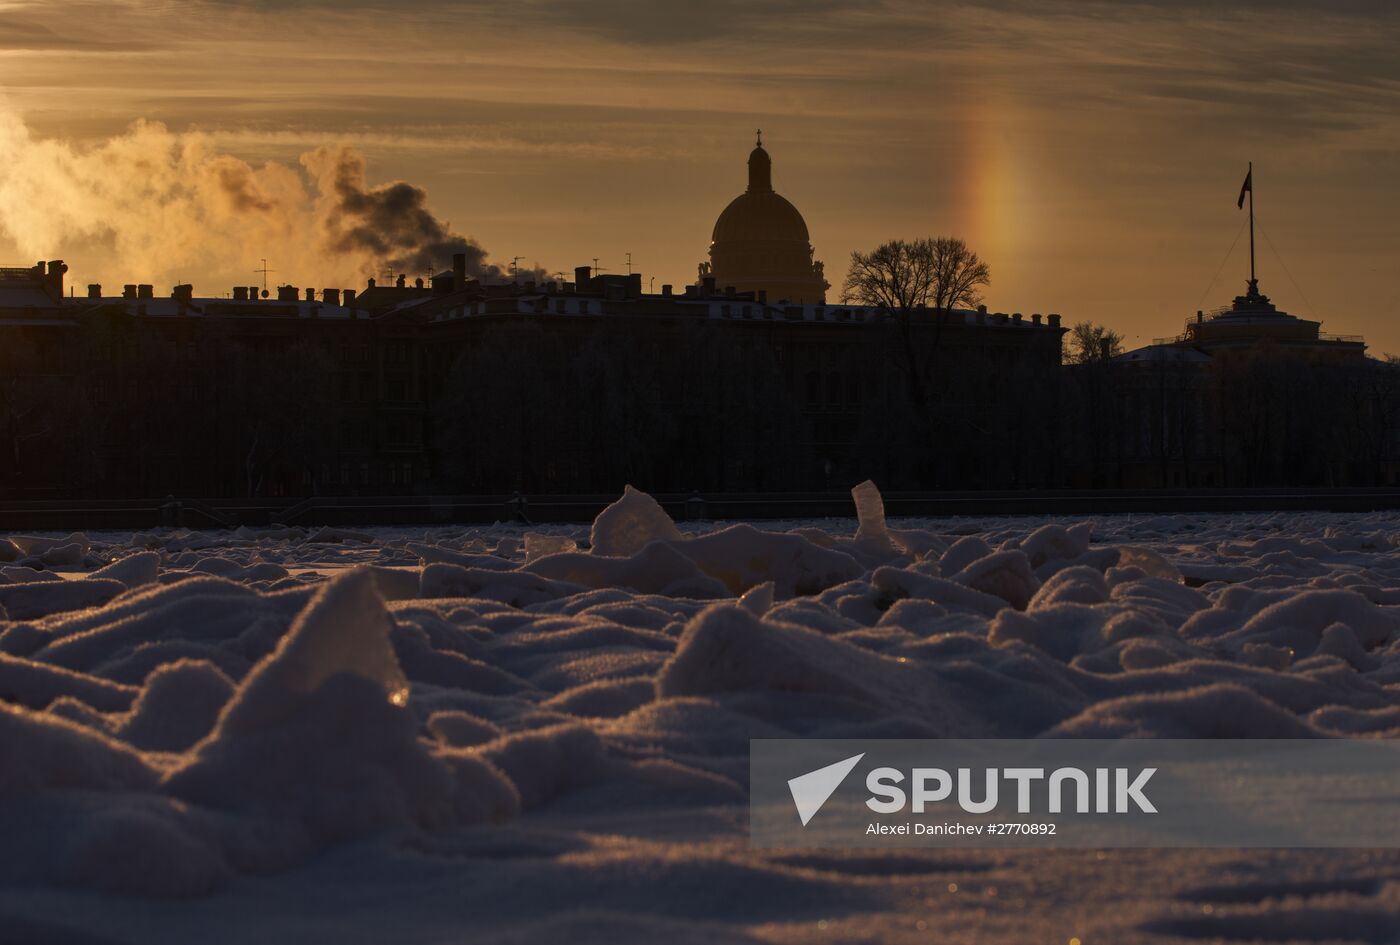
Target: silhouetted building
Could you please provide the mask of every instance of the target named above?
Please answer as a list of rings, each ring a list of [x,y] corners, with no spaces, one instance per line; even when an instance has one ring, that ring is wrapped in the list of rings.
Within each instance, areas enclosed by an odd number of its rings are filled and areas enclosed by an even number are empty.
[[[832,488],[873,476],[890,487],[1051,485],[1058,474],[1050,456],[1062,332],[1057,316],[1044,320],[981,311],[913,312],[906,333],[881,311],[858,306],[767,302],[759,294],[705,284],[644,294],[641,275],[594,275],[580,266],[574,282],[482,285],[455,269],[433,277],[431,289],[403,286],[313,292],[283,285],[273,299],[239,286],[226,298],[200,298],[185,284],[163,297],[140,285],[112,298],[95,286],[85,297],[65,299],[46,270],[5,270],[0,285],[0,446],[19,461],[0,466],[0,494],[140,497],[364,495],[423,492],[608,492],[630,481],[647,488],[720,490]],[[904,343],[915,344],[938,380],[936,461],[919,460],[932,442],[911,409],[903,375]]]
[[[710,262],[700,264],[700,279],[713,278],[716,287],[763,294],[767,300],[809,304],[824,303],[827,286],[823,264],[815,259],[805,220],[793,204],[772,189],[772,162],[760,140],[748,158],[748,188],[729,203],[715,223],[709,252]]]
[[[1068,382],[1079,420],[1073,485],[1137,488],[1186,488],[1236,486],[1328,486],[1394,483],[1400,466],[1400,372],[1393,365],[1367,358],[1362,337],[1324,334],[1318,321],[1300,319],[1276,308],[1251,277],[1246,293],[1233,299],[1232,305],[1187,319],[1182,333],[1108,359],[1071,368]]]

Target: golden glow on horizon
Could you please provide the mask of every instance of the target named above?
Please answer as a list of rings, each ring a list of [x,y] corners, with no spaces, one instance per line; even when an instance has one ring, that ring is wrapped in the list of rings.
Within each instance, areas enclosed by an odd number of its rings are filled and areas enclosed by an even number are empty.
[[[364,156],[369,185],[402,178],[427,191],[427,207],[501,261],[517,256],[555,272],[592,260],[620,270],[628,251],[648,279],[680,285],[693,280],[715,217],[739,187],[753,127],[761,126],[779,172],[774,185],[801,210],[831,282],[839,286],[849,253],[895,237],[960,235],[992,266],[991,307],[1111,322],[1131,340],[1172,333],[1196,306],[1239,224],[1233,201],[1245,162],[1258,163],[1268,231],[1301,291],[1263,256],[1262,285],[1283,308],[1305,315],[1304,292],[1333,331],[1366,333],[1375,351],[1400,351],[1400,286],[1388,275],[1400,231],[1393,207],[1400,156],[1400,68],[1390,44],[1400,10],[1276,9],[1265,22],[1233,8],[1183,20],[1176,5],[1006,1],[995,6],[894,1],[868,7],[720,2],[705,25],[684,9],[617,2],[599,10],[540,0],[513,7],[405,0],[392,16],[354,5],[198,0],[177,4],[62,0],[0,4],[0,110],[10,121],[0,166],[0,261],[27,264],[40,257],[69,259],[75,283],[167,282],[179,276],[212,295],[242,281],[263,255],[298,285],[342,282],[362,265],[320,260],[283,225],[213,236],[199,253],[182,249],[199,234],[177,210],[146,214],[180,241],[118,240],[101,230],[115,191],[134,192],[144,181],[113,182],[88,201],[63,182],[10,184],[18,119],[30,140],[64,162],[122,143],[133,120],[162,121],[176,138],[198,129],[209,157],[239,162],[289,201],[314,187],[297,162],[302,153],[348,141]],[[1223,304],[1242,287],[1244,274],[1228,267],[1205,304]]]

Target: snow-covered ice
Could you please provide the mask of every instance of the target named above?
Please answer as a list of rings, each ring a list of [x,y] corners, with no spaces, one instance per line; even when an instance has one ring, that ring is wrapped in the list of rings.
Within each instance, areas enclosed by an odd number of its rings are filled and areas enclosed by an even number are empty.
[[[590,526],[265,529],[0,536],[0,937],[19,941],[146,942],[908,941],[913,942],[1400,942],[1400,851],[790,851],[750,849],[747,840],[747,747],[750,737],[1400,737],[1400,516],[1389,513],[886,520],[878,490],[865,483],[853,495],[858,520],[675,524],[649,496],[631,489]]]

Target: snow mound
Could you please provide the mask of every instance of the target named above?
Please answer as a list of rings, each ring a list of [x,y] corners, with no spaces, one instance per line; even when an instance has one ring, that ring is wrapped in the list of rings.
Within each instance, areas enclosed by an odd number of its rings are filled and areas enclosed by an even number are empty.
[[[599,513],[592,526],[590,541],[592,552],[597,555],[626,557],[635,554],[652,541],[681,541],[682,536],[671,518],[651,496],[628,485],[620,498]]]
[[[138,751],[116,740],[74,722],[0,702],[0,795],[50,788],[101,790],[148,790],[156,785],[158,774]]]

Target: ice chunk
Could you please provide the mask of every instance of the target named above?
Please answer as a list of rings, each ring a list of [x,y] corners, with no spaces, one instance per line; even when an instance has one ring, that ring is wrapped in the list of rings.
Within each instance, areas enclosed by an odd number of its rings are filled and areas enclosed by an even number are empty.
[[[592,552],[599,555],[612,556],[628,556],[634,554],[652,541],[680,541],[682,536],[671,518],[651,496],[627,485],[622,496],[599,514],[593,523],[590,539]]]
[[[911,662],[885,657],[801,627],[757,618],[744,607],[719,602],[690,620],[673,656],[656,676],[657,695],[666,697],[748,690],[813,693],[847,697],[887,712],[923,719],[946,735],[961,734],[970,737],[982,726],[951,700],[938,679]]]
[[[945,579],[926,575],[913,570],[881,566],[872,576],[873,585],[881,596],[881,602],[886,606],[893,602],[905,599],[928,600],[950,608],[969,611],[988,617],[993,616],[1008,605],[1002,598]]]
[[[424,598],[442,598],[455,597],[478,598],[506,603],[513,607],[524,607],[569,596],[586,589],[581,585],[552,580],[526,571],[496,571],[462,567],[450,564],[433,563],[426,566],[421,573],[420,595]]]
[[[41,558],[47,553],[70,546],[77,546],[79,558],[89,550],[90,543],[87,537],[81,533],[74,533],[64,538],[50,538],[35,536],[10,536],[9,541],[13,546],[17,547],[24,556]]]
[[[1045,524],[1023,539],[1008,546],[1018,549],[1027,555],[1032,569],[1037,569],[1048,561],[1074,559],[1088,551],[1090,530],[1089,523],[1081,523],[1070,530],[1056,524]]]
[[[708,599],[728,596],[728,590],[723,584],[702,572],[683,552],[689,543],[674,545],[662,542],[654,542],[626,557],[606,556],[576,552],[552,554],[525,566],[524,570],[550,579],[593,588],[626,587],[645,594],[660,594]]]
[[[738,603],[760,618],[774,606],[774,583],[770,581],[751,588],[740,597]]]
[[[958,540],[943,553],[940,563],[942,574],[948,575],[957,573],[976,561],[992,554],[993,550],[983,539],[975,535],[969,535]]]
[[[0,602],[13,620],[31,620],[59,613],[88,609],[104,604],[129,589],[119,581],[88,578],[84,580],[62,581],[40,581],[18,584],[0,585]]]
[[[746,524],[740,524],[678,543],[674,547],[693,561],[703,572],[719,580],[736,596],[759,584],[773,581],[777,599],[813,594],[862,575],[867,570],[850,555],[837,550],[820,547],[797,535],[762,531]]]
[[[1148,548],[1137,546],[1122,546],[1119,550],[1119,558],[1116,564],[1117,568],[1137,568],[1146,576],[1177,582],[1181,582],[1183,577],[1180,571],[1164,556]]]
[[[524,540],[526,565],[532,563],[540,558],[550,555],[576,552],[577,544],[572,538],[562,535],[552,535],[540,533],[527,533]]]
[[[453,768],[433,756],[418,735],[414,715],[406,708],[407,684],[389,642],[391,620],[368,572],[357,568],[329,582],[308,605],[274,652],[250,673],[220,716],[216,728],[166,780],[166,789],[175,796],[256,819],[257,830],[238,829],[225,837],[233,862],[254,869],[278,868],[305,856],[325,844],[395,825],[440,825],[459,821],[465,812],[456,802],[469,787],[454,783]]]
[[[217,737],[228,737],[271,727],[288,720],[307,694],[314,692],[333,676],[349,674],[378,683],[388,701],[400,707],[406,704],[409,686],[400,668],[389,640],[391,621],[370,574],[358,568],[326,583],[281,641],[277,649],[248,676],[221,717]]]
[[[1393,638],[1400,626],[1400,620],[1386,608],[1379,607],[1354,591],[1342,589],[1303,590],[1271,604],[1252,616],[1241,628],[1221,638],[1223,643],[1238,647],[1246,643],[1267,643],[1292,650],[1301,655],[1309,655],[1316,650],[1326,629],[1336,622],[1348,626],[1361,647],[1369,649],[1381,646]]]
[[[857,509],[858,525],[855,541],[864,550],[881,554],[895,555],[899,552],[894,545],[886,525],[884,503],[877,486],[869,479],[850,489]]]
[[[90,574],[87,580],[115,580],[130,588],[141,587],[155,582],[159,573],[160,556],[156,553],[147,551],[128,555]]]
[[[951,577],[952,581],[1000,598],[1019,610],[1025,610],[1041,583],[1032,572],[1026,555],[1018,550],[996,552],[974,561]]]

